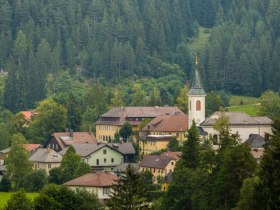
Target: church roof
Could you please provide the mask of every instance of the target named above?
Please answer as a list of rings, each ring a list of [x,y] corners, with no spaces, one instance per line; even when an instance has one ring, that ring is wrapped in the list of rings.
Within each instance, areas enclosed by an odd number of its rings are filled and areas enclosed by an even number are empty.
[[[193,80],[193,81],[190,91],[189,90],[188,95],[206,95],[206,94],[203,88],[202,87],[200,77],[197,66],[198,62],[196,60],[196,65],[195,76]]]

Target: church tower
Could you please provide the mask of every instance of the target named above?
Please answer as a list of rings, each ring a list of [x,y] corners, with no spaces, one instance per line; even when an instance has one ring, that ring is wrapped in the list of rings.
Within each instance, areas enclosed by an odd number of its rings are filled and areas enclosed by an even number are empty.
[[[202,87],[198,70],[198,60],[196,56],[196,63],[195,61],[196,67],[195,72],[195,76],[194,76],[191,88],[188,93],[188,100],[189,104],[188,108],[189,120],[189,128],[192,124],[192,122],[194,119],[197,126],[201,124],[205,119],[205,100],[206,94],[203,88]]]

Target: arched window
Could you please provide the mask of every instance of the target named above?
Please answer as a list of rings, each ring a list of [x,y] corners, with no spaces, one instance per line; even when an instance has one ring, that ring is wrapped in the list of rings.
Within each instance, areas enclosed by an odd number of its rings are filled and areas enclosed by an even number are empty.
[[[196,101],[196,110],[199,111],[201,110],[201,101],[197,100],[199,101]]]

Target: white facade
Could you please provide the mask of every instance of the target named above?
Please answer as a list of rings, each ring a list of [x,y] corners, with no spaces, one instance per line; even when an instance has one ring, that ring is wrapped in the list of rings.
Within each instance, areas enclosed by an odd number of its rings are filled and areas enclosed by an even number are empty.
[[[75,191],[76,190],[80,189],[84,189],[91,193],[92,193],[96,195],[98,199],[103,200],[111,198],[108,196],[111,194],[112,188],[110,187],[87,187],[73,186],[69,186],[69,188]]]
[[[271,134],[272,133],[271,128],[271,126],[267,125],[229,125],[230,132],[233,134],[238,133],[240,137],[241,141],[240,143],[244,143],[249,137],[250,134],[258,134],[264,137],[266,132],[267,133]],[[213,128],[213,126],[201,126],[205,132],[206,131],[210,136],[210,134],[215,135],[215,134],[218,135],[218,131]]]
[[[189,105],[188,111],[189,115],[189,127],[191,127],[192,123],[193,119],[198,127],[205,119],[205,99],[206,95],[188,95]]]

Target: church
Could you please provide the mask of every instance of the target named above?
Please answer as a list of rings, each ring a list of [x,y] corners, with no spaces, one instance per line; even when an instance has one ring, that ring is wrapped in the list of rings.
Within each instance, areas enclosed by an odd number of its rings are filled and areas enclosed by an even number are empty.
[[[214,128],[214,126],[219,117],[221,113],[219,112],[215,112],[205,119],[205,103],[206,93],[203,88],[201,83],[200,76],[198,70],[198,62],[196,58],[196,63],[195,76],[190,90],[188,93],[188,97],[189,105],[188,114],[189,126],[191,125],[193,120],[194,120],[200,132],[200,135],[207,136],[211,135],[217,139],[218,133]],[[257,134],[264,137],[265,133],[272,133],[271,128],[272,120],[265,116],[261,116],[253,117],[243,112],[227,112],[223,113],[228,117],[229,122],[229,126],[231,133],[238,133],[240,137],[242,143],[246,141],[252,134]]]

